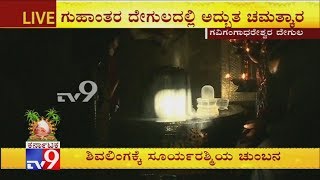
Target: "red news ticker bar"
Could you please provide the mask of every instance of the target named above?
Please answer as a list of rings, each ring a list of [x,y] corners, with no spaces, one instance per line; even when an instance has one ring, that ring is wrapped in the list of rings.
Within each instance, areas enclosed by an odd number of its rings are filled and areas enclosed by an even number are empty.
[[[10,28],[21,27],[56,27],[56,0],[1,0],[0,7],[0,27],[6,27]]]
[[[278,39],[320,39],[320,28],[265,28],[213,28],[209,28],[205,29],[205,39],[253,39],[257,40]]]

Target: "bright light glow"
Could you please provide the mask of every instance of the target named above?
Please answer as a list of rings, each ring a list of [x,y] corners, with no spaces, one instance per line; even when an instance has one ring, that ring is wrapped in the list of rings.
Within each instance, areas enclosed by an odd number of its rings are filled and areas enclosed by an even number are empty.
[[[228,72],[225,76],[226,79],[230,79],[231,77],[231,76]]]
[[[241,78],[245,80],[246,78],[246,74],[244,72],[241,76]]]
[[[173,121],[183,121],[187,120],[192,111],[191,96],[191,95],[190,91],[186,91],[185,89],[174,90],[170,89],[165,89],[167,90],[162,90],[158,92],[155,96],[154,108],[155,108],[156,115],[160,118],[164,120]]]

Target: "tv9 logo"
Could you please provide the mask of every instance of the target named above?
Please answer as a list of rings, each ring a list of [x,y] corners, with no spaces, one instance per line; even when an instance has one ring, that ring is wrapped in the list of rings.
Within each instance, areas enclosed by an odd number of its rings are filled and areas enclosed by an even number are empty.
[[[86,95],[82,102],[88,102],[94,95],[97,91],[98,88],[96,83],[92,81],[84,81],[79,84],[79,90],[80,92],[73,95],[70,93],[57,93],[57,101],[60,102],[64,102],[67,100],[63,98],[66,97],[71,101],[69,102],[76,102],[80,96],[81,94]],[[85,89],[85,85],[88,84],[91,86],[91,90],[90,91],[86,91]]]
[[[60,170],[60,149],[26,149],[26,169],[29,170]]]

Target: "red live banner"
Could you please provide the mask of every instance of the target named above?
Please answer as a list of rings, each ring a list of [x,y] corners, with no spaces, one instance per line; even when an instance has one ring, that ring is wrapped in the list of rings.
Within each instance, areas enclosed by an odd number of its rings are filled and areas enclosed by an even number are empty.
[[[0,4],[0,27],[12,28],[21,27],[56,27],[56,0],[2,0]]]

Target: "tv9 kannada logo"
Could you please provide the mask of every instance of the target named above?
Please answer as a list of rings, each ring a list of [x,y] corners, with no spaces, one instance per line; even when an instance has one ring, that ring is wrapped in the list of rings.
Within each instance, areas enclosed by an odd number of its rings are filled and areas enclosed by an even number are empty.
[[[26,149],[26,169],[29,170],[60,170],[60,149]]]
[[[57,129],[58,124],[59,124],[61,119],[58,111],[53,108],[46,110],[46,116],[42,116],[37,112],[33,110],[28,110],[25,115],[29,123],[29,127],[30,135],[26,143],[26,170],[60,170],[60,141],[57,140],[55,136]]]

